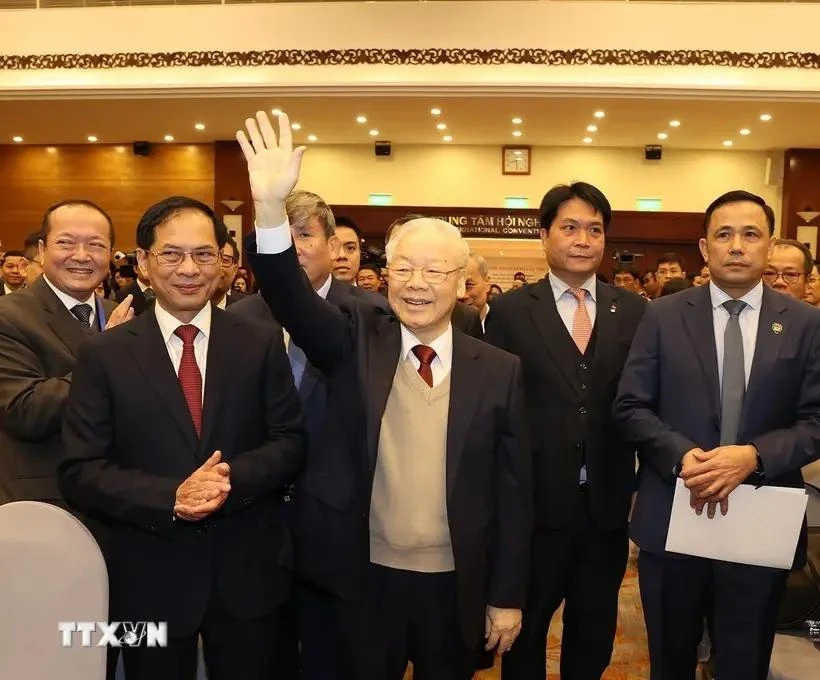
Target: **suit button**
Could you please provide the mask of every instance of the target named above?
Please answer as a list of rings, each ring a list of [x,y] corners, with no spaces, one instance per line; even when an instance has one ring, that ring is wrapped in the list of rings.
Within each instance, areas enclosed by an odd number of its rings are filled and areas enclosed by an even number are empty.
[[[584,407],[580,407],[578,412],[579,412],[580,415],[587,415],[588,412],[586,408]]]
[[[585,384],[581,384],[581,388],[582,390],[586,390],[587,389],[587,385]]]
[[[579,366],[580,369],[583,370],[587,370],[587,366],[585,363],[581,363]]]
[[[283,498],[284,502],[287,503],[291,502],[292,498],[291,494],[285,494]]]

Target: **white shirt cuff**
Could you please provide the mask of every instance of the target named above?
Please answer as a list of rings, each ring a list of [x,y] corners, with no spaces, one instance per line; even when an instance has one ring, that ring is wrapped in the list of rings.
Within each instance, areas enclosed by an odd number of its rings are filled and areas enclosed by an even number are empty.
[[[279,254],[290,248],[293,242],[289,224],[287,220],[282,224],[273,228],[263,228],[255,227],[258,254]]]

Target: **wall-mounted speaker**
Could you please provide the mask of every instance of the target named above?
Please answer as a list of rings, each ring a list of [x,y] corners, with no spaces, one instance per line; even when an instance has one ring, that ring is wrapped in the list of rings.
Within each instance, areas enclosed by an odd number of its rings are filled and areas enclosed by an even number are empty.
[[[662,145],[645,145],[645,160],[662,160]]]
[[[392,152],[391,143],[390,141],[376,141],[374,146],[375,156],[390,156]]]
[[[149,156],[151,152],[151,143],[146,141],[137,141],[133,143],[133,151],[134,155],[139,156]]]

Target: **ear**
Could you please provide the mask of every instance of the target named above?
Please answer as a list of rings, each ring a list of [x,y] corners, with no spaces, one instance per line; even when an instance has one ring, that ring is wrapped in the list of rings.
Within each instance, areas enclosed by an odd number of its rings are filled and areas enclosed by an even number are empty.
[[[546,255],[548,249],[548,244],[549,232],[546,228],[541,228],[539,232],[542,245],[543,249]]]
[[[142,277],[150,281],[148,266],[148,260],[149,254],[144,250],[139,248],[136,250],[137,260],[137,266]]]
[[[38,242],[38,254],[41,262],[44,262],[45,243],[43,239],[39,239]]]
[[[340,241],[338,236],[334,235],[328,238],[328,244],[330,249],[331,255],[331,259],[335,260],[338,256],[340,251]]]
[[[708,264],[708,257],[707,242],[706,238],[700,238],[698,244],[699,249],[705,263]]]

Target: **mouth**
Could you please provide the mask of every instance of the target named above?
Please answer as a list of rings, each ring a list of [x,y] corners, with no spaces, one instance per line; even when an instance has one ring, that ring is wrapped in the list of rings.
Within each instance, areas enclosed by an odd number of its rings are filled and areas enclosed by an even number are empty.
[[[175,287],[184,294],[189,295],[197,292],[202,289],[202,284],[177,284]]]
[[[409,306],[414,307],[422,307],[431,304],[431,301],[419,299],[411,298],[403,298],[403,302]]]
[[[350,269],[348,265],[336,265],[334,268],[335,271],[340,272],[348,272]]]
[[[94,269],[88,268],[72,267],[68,267],[67,271],[72,274],[82,276],[88,276],[94,274]]]

